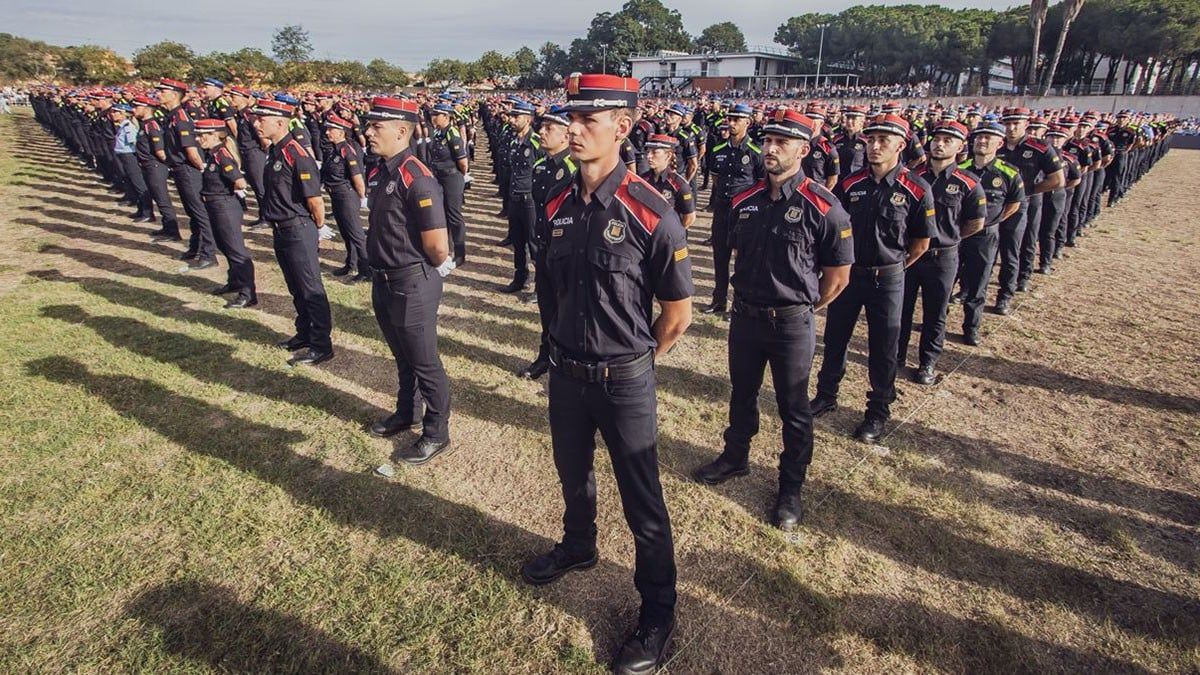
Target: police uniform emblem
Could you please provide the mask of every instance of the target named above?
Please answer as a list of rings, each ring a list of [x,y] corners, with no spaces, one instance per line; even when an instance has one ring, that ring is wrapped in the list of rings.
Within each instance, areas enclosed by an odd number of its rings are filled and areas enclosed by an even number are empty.
[[[784,215],[784,220],[789,223],[796,223],[801,219],[803,212],[802,206],[791,206]]]
[[[751,160],[749,155],[743,155],[741,160],[742,164],[747,165],[749,164]]]
[[[1003,182],[1001,178],[997,176],[993,178],[992,183],[993,187],[994,187],[998,188],[1002,186]]]
[[[948,184],[945,189],[946,194],[958,194],[959,190],[959,186],[955,184]]]
[[[528,157],[530,154],[530,150],[529,148],[525,148],[523,152],[524,156]]]
[[[663,190],[662,195],[667,201],[671,201],[674,195],[671,190]]]
[[[903,194],[899,192],[892,193],[890,200],[891,204],[898,206],[904,205],[905,201],[905,198]]]
[[[1022,153],[1022,157],[1028,159],[1028,158],[1032,158],[1033,154],[1033,150],[1027,150]]]
[[[393,194],[396,188],[396,181],[391,181],[386,185],[385,189],[385,193],[389,195]]]
[[[823,154],[819,151],[815,151],[811,153],[814,160],[820,160],[823,156]]]
[[[624,241],[626,234],[626,223],[616,219],[611,219],[604,230],[603,235],[604,239],[611,244],[616,244]]]
[[[279,171],[281,170],[283,166],[282,161],[277,160],[273,165],[273,170],[275,171]]]
[[[560,180],[563,178],[564,174],[564,170],[563,168],[559,168],[555,176],[555,180]]]

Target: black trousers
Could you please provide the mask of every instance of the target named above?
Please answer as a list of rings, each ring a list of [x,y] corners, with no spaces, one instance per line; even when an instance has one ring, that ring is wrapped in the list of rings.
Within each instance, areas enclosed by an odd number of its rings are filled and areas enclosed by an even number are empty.
[[[1094,172],[1092,182],[1091,189],[1090,206],[1088,210],[1085,225],[1090,224],[1093,219],[1099,214],[1101,207],[1101,200],[1107,181],[1107,168],[1101,168]]]
[[[715,198],[712,204],[713,208],[712,225],[712,241],[715,281],[713,295],[713,304],[724,305],[727,303],[730,274],[731,251],[730,244],[730,231],[732,226],[729,220],[731,211],[730,202],[722,198]]]
[[[242,171],[255,196],[260,208],[264,192],[264,176],[266,160],[266,153],[255,146],[254,148],[242,148],[240,152],[242,160]]]
[[[917,297],[921,296],[923,312],[919,346],[919,362],[920,366],[935,365],[943,350],[949,301],[959,264],[958,246],[944,249],[929,250],[905,271],[903,304],[898,342],[898,364],[905,364]]]
[[[514,264],[515,272],[514,279],[523,283],[528,279],[528,266],[529,250],[533,228],[536,222],[536,204],[530,193],[513,193],[510,197],[508,204],[509,237],[511,241],[514,253]]]
[[[200,195],[202,177],[199,170],[190,165],[182,165],[171,169],[172,174],[185,211],[189,218],[189,237],[188,252],[202,259],[214,258],[215,253],[215,243],[209,218]]]
[[[961,241],[959,247],[960,269],[960,282],[963,298],[963,333],[979,329],[981,322],[988,287],[997,255],[1000,239],[1000,225],[994,225],[983,228],[984,230]]]
[[[331,311],[321,277],[318,255],[318,234],[314,222],[308,218],[295,218],[279,223],[273,223],[273,246],[297,315],[295,322],[296,336],[305,341],[315,350],[328,350],[332,348],[331,338],[332,322]]]
[[[657,451],[656,379],[654,369],[632,379],[589,384],[551,368],[549,384],[549,419],[555,464],[562,489],[565,508],[563,547],[574,552],[590,552],[596,548],[596,491],[594,471],[595,435],[598,429],[608,449],[625,516],[635,541],[634,583],[641,596],[643,613],[651,619],[673,617],[676,600],[676,570],[671,526],[660,482]]]
[[[1037,249],[1041,234],[1044,202],[1047,193],[1040,193],[1030,197],[1026,213],[1026,225],[1021,242],[1019,254],[1019,263],[1017,279],[1018,283],[1031,278],[1035,261],[1037,257]]]
[[[172,203],[167,182],[169,175],[169,171],[165,164],[154,162],[142,167],[142,173],[150,195],[160,214],[160,219],[164,233],[179,235],[178,221],[175,209]],[[152,210],[145,215],[153,215]]]
[[[444,176],[438,176],[443,192],[443,200],[447,226],[452,245],[453,257],[457,258],[465,256],[465,222],[463,214],[463,207],[465,199],[465,187],[463,174],[455,171]]]
[[[116,155],[117,160],[121,166],[122,171],[125,177],[128,195],[137,206],[137,217],[152,215],[151,196],[140,167],[134,153],[121,153]]]
[[[894,269],[883,272],[872,272],[856,266],[852,267],[849,285],[828,307],[824,339],[823,362],[818,375],[817,393],[836,399],[841,381],[845,374],[848,346],[860,313],[865,310],[868,327],[868,365],[870,388],[867,395],[867,416],[876,419],[887,419],[890,415],[890,403],[895,400],[896,359],[903,297],[904,272],[899,264]]]
[[[1108,200],[1108,205],[1111,206],[1122,197],[1125,191],[1125,175],[1127,164],[1127,151],[1117,151],[1114,156],[1113,160],[1107,168],[1107,188],[1109,193]]]
[[[777,320],[747,316],[739,312],[735,301],[728,337],[728,360],[731,383],[729,410],[729,424],[724,433],[723,459],[736,466],[748,465],[751,440],[759,430],[759,395],[766,367],[770,366],[776,400],[782,424],[783,451],[779,460],[779,479],[781,487],[801,487],[813,455],[813,423],[808,394],[810,374],[815,348],[815,324],[811,310]]]
[[[1073,241],[1081,223],[1082,199],[1087,187],[1083,181],[1075,187],[1066,189],[1066,197],[1067,207],[1060,218],[1057,231],[1055,232],[1053,255],[1057,256],[1068,240]]]
[[[1066,189],[1059,189],[1043,195],[1042,218],[1038,236],[1038,259],[1039,265],[1049,265],[1052,259],[1053,254],[1059,245],[1056,240],[1059,227],[1070,200]]]
[[[999,285],[997,300],[1010,298],[1015,294],[1019,275],[1022,245],[1027,228],[1027,220],[1028,214],[1026,206],[1022,206],[1015,214],[1000,224],[998,245],[1000,262]]]
[[[213,228],[216,246],[225,257],[228,265],[227,282],[238,289],[240,293],[253,297],[256,293],[253,262],[246,248],[242,232],[243,209],[237,198],[231,195],[216,197],[205,197],[205,203]]]
[[[1060,247],[1068,242],[1073,242],[1087,220],[1091,197],[1091,190],[1096,174],[1092,172],[1084,175],[1079,185],[1073,188],[1067,217]]]
[[[398,378],[396,413],[406,420],[422,422],[422,436],[438,442],[449,440],[450,392],[449,382],[438,352],[437,327],[437,312],[442,294],[443,280],[434,268],[421,262],[413,273],[402,279],[388,281],[376,274],[372,289],[372,303],[377,321],[397,364]]]
[[[557,310],[557,298],[552,288],[545,257],[546,250],[545,246],[538,246],[534,261],[535,275],[535,295],[538,307],[540,324],[541,329],[538,356],[539,360],[549,358],[549,324]]]
[[[346,265],[362,273],[370,273],[365,249],[366,236],[361,223],[360,209],[361,201],[350,183],[329,188],[334,219],[347,250]]]

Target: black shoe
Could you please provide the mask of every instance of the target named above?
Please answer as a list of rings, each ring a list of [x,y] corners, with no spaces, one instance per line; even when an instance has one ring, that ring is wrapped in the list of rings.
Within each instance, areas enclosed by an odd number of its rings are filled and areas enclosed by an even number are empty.
[[[1064,257],[1061,249],[1055,251],[1052,255],[1052,260],[1060,260]],[[1046,273],[1049,273],[1049,269],[1048,269]]]
[[[1065,246],[1073,248],[1077,247],[1078,245],[1076,241],[1072,240],[1073,241],[1066,241]]]
[[[466,259],[465,254],[461,254],[454,257],[455,268],[459,268],[463,267],[466,263]]]
[[[569,552],[560,545],[556,545],[549,552],[535,557],[523,564],[520,571],[523,579],[526,583],[533,585],[543,585],[553,582],[570,571],[588,569],[595,566],[598,561],[598,554],[594,549],[585,554],[574,554]]]
[[[198,260],[193,264],[189,265],[189,268],[194,271],[202,270],[218,266],[217,263],[213,258],[208,258],[204,259]]]
[[[980,335],[977,329],[969,329],[964,331],[963,338],[964,344],[971,346],[978,346],[981,341]]]
[[[149,223],[154,222],[154,218],[151,216],[137,216],[135,215],[132,219],[134,223]]]
[[[512,243],[510,238],[506,237],[496,242],[496,246],[502,247],[506,247],[511,246]]]
[[[158,233],[151,235],[151,243],[178,242],[182,240],[181,236],[179,234],[163,233]]]
[[[373,423],[369,428],[369,432],[372,436],[384,438],[393,436],[401,432],[413,430],[421,428],[422,424],[408,419],[399,413],[395,413],[387,418]]]
[[[1034,270],[1036,273],[1040,274],[1047,275],[1051,273],[1051,265],[1048,263],[1044,263]]]
[[[185,251],[177,256],[177,259],[183,261],[188,261],[197,259],[198,255],[196,252],[190,251]]]
[[[441,441],[434,441],[423,436],[415,442],[409,451],[401,455],[399,459],[409,464],[416,465],[421,465],[426,463],[433,459],[437,456],[451,449],[451,443],[449,440]]]
[[[357,283],[371,280],[371,273],[360,272],[346,281],[349,283],[355,284]]]
[[[799,489],[781,489],[774,506],[772,524],[786,532],[793,531],[799,524],[803,517],[803,511],[800,493]]]
[[[656,671],[664,663],[675,625],[673,618],[663,622],[640,621],[636,631],[628,637],[612,663],[612,671],[618,675],[647,675]]]
[[[1011,305],[1011,300],[1007,298],[998,299],[993,311],[999,315],[1008,315],[1011,310],[1010,303]]]
[[[354,272],[354,268],[349,265],[345,265],[332,272],[332,275],[336,277],[341,277],[345,276]]]
[[[309,347],[309,342],[297,336],[292,337],[276,343],[276,347],[289,351],[295,351]]]
[[[963,295],[962,290],[951,295],[949,300],[950,304],[962,303],[963,299]]]
[[[1031,287],[1031,282],[1029,279],[1019,280],[1016,291],[1021,292],[1028,292]]]
[[[724,314],[726,311],[726,303],[714,301],[700,310],[702,314]]]
[[[811,399],[810,406],[811,413],[814,418],[822,416],[837,409],[837,402],[835,398],[820,394]]]
[[[923,385],[932,385],[936,379],[935,373],[933,365],[923,365],[913,373],[912,380],[917,383]]]
[[[287,363],[291,366],[304,365],[316,365],[332,359],[334,355],[332,349],[322,351],[309,347],[309,349],[292,357]]]
[[[238,309],[256,306],[258,302],[256,294],[251,294],[249,295],[241,293],[237,296],[228,302],[223,306],[227,309]]]
[[[550,364],[547,358],[539,357],[529,364],[517,372],[518,376],[524,379],[537,380],[548,371]]]
[[[711,246],[713,243],[713,239],[714,238],[710,237],[702,241],[701,244],[703,246]]]
[[[525,280],[515,279],[507,285],[501,288],[500,292],[509,294],[526,291],[529,283]]]
[[[223,295],[237,291],[239,288],[228,283],[223,285],[212,290],[211,293],[213,295]]]
[[[260,218],[259,218],[247,225],[248,229],[257,229],[268,225],[266,222]]]
[[[717,459],[696,469],[693,473],[693,477],[699,482],[709,485],[718,485],[736,477],[748,475],[749,471],[748,466],[738,466],[719,456]]]
[[[860,441],[867,443],[873,443],[879,440],[883,434],[886,420],[874,417],[868,417],[855,429],[854,436]]]

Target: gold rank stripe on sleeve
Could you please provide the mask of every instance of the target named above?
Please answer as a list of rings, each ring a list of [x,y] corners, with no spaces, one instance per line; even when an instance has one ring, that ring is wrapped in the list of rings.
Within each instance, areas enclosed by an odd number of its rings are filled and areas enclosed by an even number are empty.
[[[846,228],[839,231],[839,235],[841,239],[848,238],[852,236],[852,228]]]
[[[678,249],[674,251],[674,262],[680,262],[688,257],[688,250],[686,246],[685,247]]]
[[[418,207],[424,208],[431,207],[433,202],[431,198],[421,199],[418,203]]]

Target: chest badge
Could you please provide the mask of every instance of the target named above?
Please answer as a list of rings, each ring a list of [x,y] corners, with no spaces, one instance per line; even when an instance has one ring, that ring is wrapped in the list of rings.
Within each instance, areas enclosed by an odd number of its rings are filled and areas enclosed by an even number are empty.
[[[958,194],[959,190],[959,186],[955,184],[948,184],[945,189],[946,194]]]
[[[1032,158],[1033,156],[1033,151],[1031,150],[1027,150],[1022,153],[1022,157],[1026,159]]]
[[[389,195],[393,194],[396,188],[396,181],[392,181],[386,184],[385,193]]]
[[[749,164],[751,160],[749,155],[743,155],[741,161],[743,165],[747,165]]]
[[[671,201],[673,200],[674,194],[671,190],[663,190],[662,193],[663,196],[666,200]]]
[[[994,177],[992,181],[992,185],[997,188],[1001,187],[1003,183],[1002,179],[999,177]]]
[[[794,223],[799,222],[803,214],[803,208],[800,206],[792,206],[784,213],[784,220],[789,223]]]
[[[903,194],[899,192],[892,193],[890,200],[891,204],[897,206],[903,206],[906,200]]]
[[[564,174],[564,170],[563,168],[559,168],[555,175],[555,180],[560,180],[563,178]]]
[[[814,160],[819,160],[823,158],[823,153],[819,151],[815,151],[811,154]]]
[[[603,236],[606,241],[611,244],[617,244],[625,240],[626,234],[626,223],[612,218],[603,232]]]
[[[282,170],[282,161],[277,160],[273,165],[273,170],[277,172]]]

